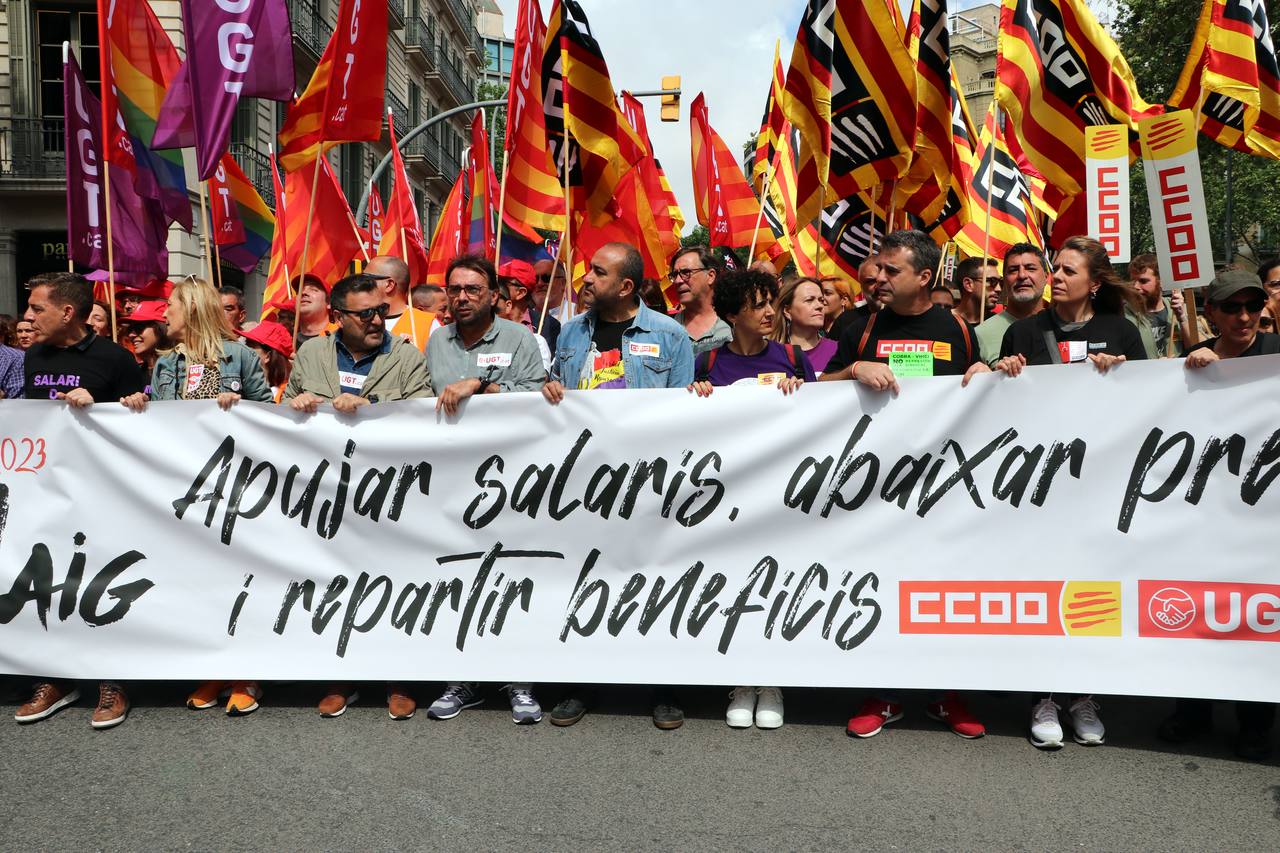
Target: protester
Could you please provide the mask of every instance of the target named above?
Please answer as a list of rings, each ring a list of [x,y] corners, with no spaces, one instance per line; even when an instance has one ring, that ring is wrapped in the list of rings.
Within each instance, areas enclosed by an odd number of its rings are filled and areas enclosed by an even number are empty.
[[[640,284],[640,297],[646,306],[659,313],[666,314],[668,309],[661,282],[646,278]]]
[[[728,325],[715,314],[712,301],[716,281],[725,274],[724,261],[710,247],[695,245],[685,247],[677,251],[672,260],[671,280],[675,286],[681,309],[674,319],[686,329],[695,355],[714,349],[730,339],[732,332]]]
[[[1263,332],[1272,333],[1277,332],[1277,315],[1276,310],[1270,302],[1264,309],[1259,320],[1259,330]]]
[[[587,310],[566,322],[562,329],[549,382],[542,388],[546,401],[556,406],[565,400],[565,383],[582,390],[628,388],[685,388],[694,380],[693,353],[689,335],[678,322],[644,306],[636,289],[644,274],[644,261],[636,247],[624,243],[608,243],[595,252],[583,281],[584,304],[591,303]],[[575,725],[588,712],[589,694],[576,689],[553,708],[550,719],[555,726]],[[654,725],[661,729],[675,729],[683,724],[684,714],[670,695],[658,693],[653,710]]]
[[[295,291],[299,291],[297,301],[298,329],[294,348],[300,348],[302,344],[312,339],[324,336],[333,330],[329,301],[329,290],[319,277],[308,274],[301,277],[300,289],[296,278],[294,283]]]
[[[940,255],[937,245],[922,231],[897,231],[885,237],[879,251],[874,291],[882,309],[850,324],[839,341],[837,351],[828,364],[820,381],[856,380],[876,390],[898,390],[897,375],[925,376],[962,375],[966,384],[972,375],[988,369],[981,359],[972,328],[946,308],[932,304],[929,294]]]
[[[0,400],[7,399],[17,399],[24,396],[25,375],[24,370],[25,355],[24,351],[11,346],[0,334]]]
[[[16,347],[16,326],[17,318],[9,314],[0,314],[0,345],[12,347]]]
[[[848,310],[841,309],[834,318],[830,313],[830,308],[833,297],[831,293],[840,293],[829,289],[829,282],[823,281],[824,295],[828,303],[828,310],[826,336],[838,342],[849,327],[860,320],[865,320],[882,307],[877,290],[878,269],[877,256],[872,255],[858,265],[858,275],[862,298]]]
[[[272,390],[272,398],[277,404],[282,400],[292,367],[292,359],[294,352],[293,340],[289,329],[275,321],[265,320],[246,330],[243,335],[247,345],[257,354],[268,385]]]
[[[497,316],[506,320],[523,325],[523,320],[527,313],[521,310],[511,295],[512,288],[509,283],[510,280],[499,277],[496,311]],[[544,374],[550,372],[551,360],[551,352],[544,337],[534,334],[534,340],[537,345],[543,365]]]
[[[435,315],[437,320],[443,325],[452,321],[447,315],[447,301],[443,289],[437,285],[424,284],[413,287],[411,292],[413,308]]]
[[[35,342],[36,339],[34,326],[25,316],[17,320],[15,327],[15,348],[25,351],[29,349]]]
[[[246,319],[246,312],[243,292],[238,288],[231,286],[223,286],[218,291],[223,311],[231,329],[240,335]]]
[[[943,286],[935,286],[930,289],[929,294],[931,303],[951,311],[956,312],[956,300],[954,292],[950,288]]]
[[[540,312],[533,306],[532,295],[536,282],[536,274],[533,267],[526,262],[518,259],[503,264],[498,270],[499,279],[505,279],[510,287],[510,295],[518,318],[514,320],[542,337],[550,351],[555,349],[561,325],[555,317],[540,318]]]
[[[810,277],[792,277],[785,280],[780,287],[775,305],[775,312],[782,322],[777,322],[772,336],[773,340],[794,345],[800,348],[816,373],[821,374],[837,349],[837,342],[823,336],[826,303],[820,281]]]
[[[545,310],[549,319],[554,318],[563,322],[573,313],[571,307],[567,307],[565,302],[566,288],[566,274],[562,263],[548,259],[544,259],[534,263],[535,282],[532,298],[533,307],[540,313]]]
[[[111,338],[110,305],[100,300],[94,300],[88,323],[89,328],[97,334],[104,337]]]
[[[162,351],[169,349],[172,345],[170,333],[166,324],[166,304],[155,300],[141,302],[133,313],[122,318],[124,337],[129,343],[143,376],[146,385],[151,386],[152,371]]]
[[[364,405],[429,397],[430,378],[424,357],[409,340],[388,334],[384,320],[387,310],[381,279],[361,274],[344,277],[335,284],[331,295],[332,313],[337,319],[338,333],[309,340],[299,348],[283,397],[296,412],[316,413],[322,403],[329,402],[336,412],[353,417]],[[317,706],[323,717],[339,717],[359,695],[351,684],[333,684]],[[402,685],[390,684],[387,693],[389,715],[396,720],[408,719],[416,713],[417,703]]]
[[[92,286],[84,277],[70,272],[43,277],[31,285],[24,320],[32,326],[34,342],[25,354],[23,395],[28,399],[62,400],[75,409],[86,409],[96,402],[119,401],[143,390],[143,379],[129,351],[86,328],[92,307]],[[18,708],[14,718],[21,723],[36,722],[79,700],[79,690],[67,683],[44,681],[37,683],[31,698]],[[106,681],[99,683],[99,700],[90,722],[95,729],[109,728],[124,722],[130,707],[125,689],[118,682]]]
[[[978,326],[975,331],[984,362],[993,367],[1000,359],[1000,352],[1005,332],[1017,320],[1024,319],[1041,311],[1046,304],[1043,298],[1048,272],[1044,256],[1038,248],[1028,243],[1019,243],[1010,247],[1004,256],[1001,293],[1004,299],[1004,311],[992,314]]]
[[[999,263],[996,258],[987,258],[985,277],[979,272],[983,266],[982,258],[975,257],[963,260],[956,266],[954,276],[959,283],[957,289],[960,295],[959,303],[955,308],[957,315],[970,325],[977,325],[986,317],[992,315],[992,307],[999,304],[1001,285]]]
[[[824,276],[819,279],[822,289],[825,302],[825,324],[824,331],[830,332],[839,318],[854,307],[854,302],[850,288],[843,278],[836,276]],[[861,279],[861,266],[858,274]]]
[[[409,267],[402,259],[392,256],[377,256],[368,262],[363,271],[365,275],[379,280],[384,300],[388,307],[385,322],[388,333],[412,341],[420,351],[425,353],[428,340],[433,331],[439,328],[440,324],[434,314],[411,307],[409,303]]]
[[[1191,343],[1192,336],[1190,320],[1181,291],[1175,289],[1166,297],[1162,291],[1157,258],[1149,253],[1133,257],[1128,267],[1128,275],[1140,298],[1142,314],[1146,322],[1138,324],[1148,358],[1160,358],[1183,354]],[[1176,320],[1177,336],[1170,333]]]

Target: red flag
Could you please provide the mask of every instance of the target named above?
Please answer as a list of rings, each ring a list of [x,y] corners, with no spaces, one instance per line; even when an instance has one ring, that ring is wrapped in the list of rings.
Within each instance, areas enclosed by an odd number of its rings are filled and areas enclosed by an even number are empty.
[[[423,245],[421,224],[403,162],[397,143],[392,115],[388,113],[388,124],[393,162],[393,187],[383,222],[382,236],[377,254],[402,258],[408,266],[410,284],[416,284],[426,281],[428,267],[426,250]]]
[[[529,226],[555,231],[564,230],[564,192],[552,159],[547,138],[546,117],[542,107],[542,60],[547,31],[537,0],[521,0],[517,17],[505,131],[504,150],[506,154],[506,192],[504,200],[503,220],[512,227]]]
[[[304,93],[290,108],[284,126],[280,132],[280,164],[289,172],[311,163],[340,141],[375,141],[381,138],[386,77],[386,50],[372,48],[388,42],[387,3],[342,0],[335,29]]]
[[[768,258],[768,249],[777,241],[761,217],[760,203],[746,180],[735,156],[710,125],[704,95],[700,92],[691,105],[692,167],[698,221],[710,230],[710,245],[734,248],[752,245],[754,235],[758,256]]]
[[[456,257],[465,253],[466,242],[465,217],[466,213],[463,202],[464,189],[466,185],[466,174],[464,170],[459,173],[437,223],[429,248],[426,283],[444,287],[448,264]]]
[[[385,207],[376,187],[371,180],[369,191],[369,200],[367,208],[368,223],[365,229],[368,236],[365,248],[367,253],[371,256],[377,254],[378,248],[382,241],[384,232]]]

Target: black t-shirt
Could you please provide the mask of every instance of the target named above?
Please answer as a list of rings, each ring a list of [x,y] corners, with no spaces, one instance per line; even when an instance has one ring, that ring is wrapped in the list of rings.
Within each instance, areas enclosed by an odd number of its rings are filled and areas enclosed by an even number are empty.
[[[980,361],[980,353],[974,329],[943,306],[932,305],[923,314],[903,317],[886,307],[868,316],[859,316],[847,326],[840,338],[836,353],[823,372],[831,374],[841,371],[856,361],[874,361],[894,366],[896,353],[932,356],[932,376],[963,375],[971,365]],[[864,347],[858,348],[869,323],[871,328]]]
[[[1280,354],[1280,334],[1258,332],[1255,336],[1253,343],[1237,357],[1245,357],[1275,354]],[[1188,354],[1197,350],[1211,348],[1216,345],[1218,338],[1214,337],[1201,342],[1193,346],[1188,350]]]
[[[28,350],[25,360],[25,395],[27,399],[55,399],[58,392],[66,393],[76,388],[84,388],[96,402],[117,401],[121,398],[144,390],[146,383],[135,358],[123,347],[91,332],[83,340],[66,348],[60,348],[41,343]]]
[[[1124,316],[1115,314],[1096,314],[1081,326],[1069,330],[1064,327],[1050,309],[1013,323],[1007,330],[1002,342],[1001,358],[1015,354],[1025,356],[1029,365],[1043,365],[1088,361],[1088,355],[1103,353],[1116,356],[1124,355],[1127,360],[1145,360],[1147,356],[1138,327]],[[1055,360],[1050,353],[1046,339],[1046,332],[1051,335],[1057,346],[1059,358]]]
[[[605,322],[597,317],[593,337],[593,341],[598,349],[602,354],[612,351],[620,351],[624,331],[632,325],[632,319],[615,322]]]
[[[826,337],[839,341],[847,329],[854,323],[860,320],[864,320],[873,313],[866,302],[842,312],[833,322],[831,328],[827,331]]]

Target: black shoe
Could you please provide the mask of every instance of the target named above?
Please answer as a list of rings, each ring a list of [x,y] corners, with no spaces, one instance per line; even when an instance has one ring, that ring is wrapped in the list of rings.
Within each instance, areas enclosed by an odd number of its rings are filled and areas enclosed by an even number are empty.
[[[1272,754],[1271,736],[1269,731],[1253,729],[1242,729],[1239,733],[1235,742],[1234,751],[1236,756],[1245,760],[1258,762],[1267,760]]]
[[[577,723],[586,715],[588,708],[584,701],[576,695],[572,695],[562,700],[552,709],[549,719],[552,725],[564,727],[571,726]]]
[[[1157,730],[1157,738],[1167,742],[1177,744],[1187,743],[1204,735],[1212,728],[1210,720],[1194,715],[1179,712],[1175,712],[1161,723]]]
[[[657,704],[653,710],[653,722],[656,727],[663,730],[674,730],[682,726],[684,722],[684,713],[680,708],[669,704]]]

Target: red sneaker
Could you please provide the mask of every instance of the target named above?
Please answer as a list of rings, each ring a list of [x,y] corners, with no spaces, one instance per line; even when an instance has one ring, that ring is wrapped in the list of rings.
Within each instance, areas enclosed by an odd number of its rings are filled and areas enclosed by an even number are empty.
[[[891,703],[879,698],[871,697],[866,699],[858,712],[849,719],[846,730],[849,735],[864,738],[868,738],[877,735],[885,725],[900,720],[903,716],[901,704]]]
[[[952,732],[961,737],[971,739],[982,737],[985,733],[985,727],[977,718],[973,716],[961,698],[955,695],[948,694],[941,702],[930,703],[926,709],[926,714],[931,718],[949,727]]]

